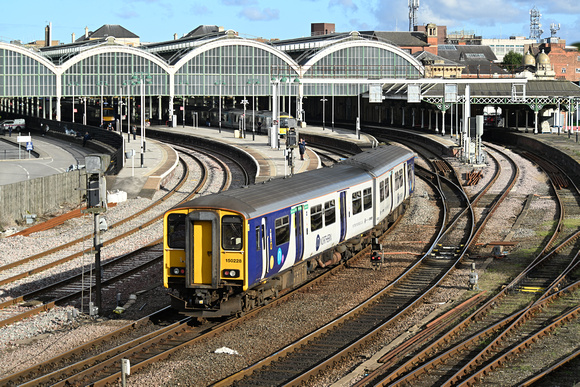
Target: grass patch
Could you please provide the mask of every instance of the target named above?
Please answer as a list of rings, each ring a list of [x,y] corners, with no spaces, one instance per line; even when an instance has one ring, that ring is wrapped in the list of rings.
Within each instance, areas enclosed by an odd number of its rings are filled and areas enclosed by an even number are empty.
[[[569,219],[564,219],[563,223],[565,227],[574,228],[580,228],[580,218],[567,218]]]

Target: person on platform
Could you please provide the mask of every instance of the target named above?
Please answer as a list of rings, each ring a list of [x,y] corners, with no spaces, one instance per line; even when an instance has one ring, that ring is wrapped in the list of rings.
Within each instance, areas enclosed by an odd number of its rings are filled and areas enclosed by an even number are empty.
[[[90,138],[90,136],[88,132],[85,132],[85,134],[83,138],[83,147],[85,147],[87,142]]]
[[[306,143],[304,139],[302,138],[301,138],[298,145],[299,145],[299,149],[300,159],[303,160],[304,160],[304,155],[306,147]]]

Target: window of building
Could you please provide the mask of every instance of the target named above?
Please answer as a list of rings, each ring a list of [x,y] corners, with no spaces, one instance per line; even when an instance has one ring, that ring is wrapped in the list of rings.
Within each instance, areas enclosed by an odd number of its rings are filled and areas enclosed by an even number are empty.
[[[566,73],[566,69],[564,66],[561,71],[563,75],[564,74]]]
[[[282,244],[289,242],[290,236],[290,231],[289,216],[286,215],[282,217],[275,220],[276,245],[279,246]]]
[[[576,68],[576,73],[580,73],[580,68]]]
[[[243,230],[242,221],[241,217],[237,216],[230,215],[222,216],[222,246],[224,250],[241,250],[243,245]]]
[[[311,230],[314,231],[322,228],[323,224],[322,217],[322,205],[317,205],[312,207],[311,212]]]

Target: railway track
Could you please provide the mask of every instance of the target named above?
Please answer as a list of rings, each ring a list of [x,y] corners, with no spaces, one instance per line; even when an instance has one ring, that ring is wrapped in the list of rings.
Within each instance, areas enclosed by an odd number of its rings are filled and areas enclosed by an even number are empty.
[[[0,304],[0,314],[4,317],[0,322],[0,326],[7,325],[24,318],[70,301],[71,297],[51,296],[60,287],[72,289],[83,289],[89,293],[94,286],[90,268],[85,270],[77,270],[76,274],[63,279],[64,275],[59,276],[60,280],[55,279],[56,283],[45,286],[38,290],[17,294]],[[91,252],[91,249],[83,249],[65,257],[2,280],[2,284],[14,283],[29,276],[70,261]],[[152,226],[159,222],[163,216],[163,212],[142,223],[140,223],[133,228],[114,237],[109,238],[102,245],[107,246],[117,242],[121,242],[129,236],[147,227]],[[202,177],[192,191],[183,195],[180,200],[185,201],[198,194],[202,188],[208,183],[207,178],[209,174],[206,169],[204,163],[198,162],[198,167],[202,171]],[[162,198],[130,218],[134,219],[162,203],[166,203],[169,197],[183,188],[187,178],[186,172],[177,186]],[[111,260],[111,265],[119,265],[123,261],[130,261],[130,257],[134,254],[148,254],[137,251]],[[223,190],[231,185],[231,175],[230,168],[223,164],[222,169],[227,172],[226,177],[220,184]],[[21,308],[22,302],[30,305],[33,300],[33,305],[42,304],[31,308]],[[17,262],[21,264],[29,264],[30,258]],[[123,221],[111,226],[114,228],[127,221]],[[161,251],[156,257],[156,261],[160,262]],[[191,152],[191,149],[183,148],[183,152]],[[120,281],[124,277],[120,276],[114,281]],[[236,175],[240,178],[239,174],[245,174],[237,171]],[[87,236],[76,240],[85,240]],[[103,261],[103,265],[108,265],[107,261]],[[142,266],[143,270],[150,264]],[[130,273],[139,269],[135,267]],[[150,245],[147,250],[154,249]],[[71,292],[76,296],[79,292]],[[199,154],[199,149],[193,150]],[[30,285],[22,288],[29,289]],[[139,261],[134,258],[135,264]],[[154,243],[159,243],[161,238]],[[17,288],[12,293],[18,292]],[[205,157],[210,157],[207,153]],[[248,178],[246,173],[244,178]],[[66,246],[71,245],[67,242]]]
[[[217,383],[216,386],[229,385],[241,386],[250,385],[277,385],[306,383],[312,377],[367,343],[380,331],[393,324],[401,317],[408,313],[440,284],[458,261],[456,257],[439,257],[432,254],[436,245],[456,243],[458,239],[463,239],[464,245],[468,245],[472,234],[472,222],[468,221],[460,225],[461,214],[472,219],[468,201],[460,187],[449,179],[427,170],[421,170],[418,174],[438,188],[439,198],[444,198],[446,203],[463,204],[462,208],[455,209],[448,211],[454,216],[442,218],[441,230],[426,254],[388,286],[360,305],[301,339],[278,351],[257,363]],[[451,235],[459,233],[462,237]],[[452,233],[455,228],[461,229]]]
[[[134,350],[131,354],[132,361],[138,363],[137,358],[143,359],[143,366],[147,365],[147,357],[162,358],[173,351],[165,351],[172,346],[167,346],[168,341],[175,343],[175,337],[179,336],[184,343],[201,335],[201,332],[211,331],[215,323],[209,323],[200,328],[192,326],[192,319],[188,318],[168,323],[169,318],[163,318],[163,324],[153,332],[146,332],[143,336],[127,342],[120,346],[99,352],[93,356],[86,356],[93,344],[83,345],[46,362],[8,376],[0,381],[0,385],[25,385],[54,384],[63,379],[66,385],[66,380],[85,381],[91,378],[88,374],[94,373],[95,365],[98,370],[96,380],[106,378],[108,373],[117,373],[116,354],[120,351],[127,355],[127,351]],[[145,254],[148,258],[148,263],[156,273],[161,271],[162,249],[159,239],[140,251],[131,253],[114,259],[103,265],[103,293],[107,292],[108,286],[123,280],[139,283],[148,283],[146,279],[138,276],[147,275],[147,268],[142,259],[136,258]],[[86,286],[74,284],[70,281],[54,284],[51,289],[47,289],[27,295],[23,299],[33,298],[40,301],[47,303],[54,304],[78,302],[79,292],[88,290]],[[122,328],[108,335],[116,337],[125,335],[129,331],[134,331],[136,326],[145,325],[141,320],[136,323]],[[187,195],[186,200],[197,194],[198,189],[206,184],[206,177],[199,184],[195,191]],[[230,172],[222,185],[222,189],[229,186],[231,179]],[[62,296],[66,288],[77,289],[76,293]],[[79,361],[83,367],[91,370],[79,375]],[[238,179],[245,180],[239,175],[248,176],[245,171],[237,171]],[[57,301],[48,301],[52,297],[60,297]],[[162,317],[156,316],[153,320],[160,320]],[[148,317],[145,321],[152,321],[153,317]],[[55,364],[59,365],[58,370],[53,369]],[[110,291],[114,296],[115,287]],[[81,359],[75,363],[71,359]],[[108,368],[103,364],[111,364]],[[135,355],[145,353],[149,355]],[[107,340],[98,339],[102,342]],[[231,167],[226,168],[230,171]]]
[[[410,360],[397,365],[392,361],[385,362],[381,367],[358,384],[359,386],[368,385],[470,385],[482,379],[493,370],[518,354],[547,331],[554,329],[550,322],[561,324],[576,315],[575,306],[578,302],[577,287],[574,271],[577,267],[578,256],[571,261],[572,251],[578,251],[578,245],[563,251],[576,236],[576,232],[569,230],[566,238],[550,251],[546,253],[548,247],[553,245],[557,232],[551,237],[539,256],[507,286],[478,309],[451,329],[437,341],[423,345],[420,351],[415,351]],[[575,283],[564,291],[558,291],[567,282]],[[562,226],[558,224],[554,229],[561,230]],[[560,259],[556,258],[560,254]]]

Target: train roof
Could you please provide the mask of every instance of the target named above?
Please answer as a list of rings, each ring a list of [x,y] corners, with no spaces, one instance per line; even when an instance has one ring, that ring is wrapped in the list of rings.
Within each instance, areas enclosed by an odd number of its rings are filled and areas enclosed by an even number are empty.
[[[381,171],[385,171],[413,156],[412,152],[396,146],[383,146],[364,152],[331,167],[319,169],[295,175],[291,177],[276,179],[259,184],[238,188],[233,188],[223,192],[199,197],[175,207],[174,209],[183,208],[193,208],[226,209],[241,213],[248,219],[295,205],[314,198],[345,189],[369,180],[369,174],[379,176]]]
[[[397,146],[386,146],[382,147],[379,147],[380,152],[373,149],[355,155],[341,162],[344,164],[354,165],[370,173],[375,177],[378,177],[382,175],[392,168],[393,164],[399,164],[409,159],[413,154],[405,148]],[[382,162],[383,159],[388,162]]]

